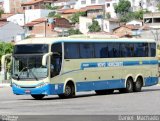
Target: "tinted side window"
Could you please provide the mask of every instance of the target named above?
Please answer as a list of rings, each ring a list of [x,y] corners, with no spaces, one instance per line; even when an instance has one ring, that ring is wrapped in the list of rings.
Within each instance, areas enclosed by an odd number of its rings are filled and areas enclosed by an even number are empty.
[[[127,49],[127,44],[125,43],[121,43],[120,46],[120,53],[121,57],[127,57],[127,52],[128,54]]]
[[[108,47],[106,43],[96,43],[94,44],[95,48],[95,57],[98,58],[108,58],[109,54],[108,49]]]
[[[89,43],[81,43],[80,46],[80,57],[83,58],[94,58],[94,49],[93,44]]]
[[[65,43],[64,46],[65,59],[78,59],[79,57],[79,44],[77,43]]]
[[[149,50],[148,49],[148,43],[136,43],[135,46],[135,57],[148,57]]]
[[[60,43],[56,43],[52,45],[51,50],[53,52],[59,52],[57,53],[62,54],[62,44]]]
[[[156,55],[156,43],[151,43],[150,46],[151,57],[155,57]]]
[[[119,43],[108,43],[108,49],[109,55],[108,56],[109,58],[113,58],[120,57],[120,52]]]

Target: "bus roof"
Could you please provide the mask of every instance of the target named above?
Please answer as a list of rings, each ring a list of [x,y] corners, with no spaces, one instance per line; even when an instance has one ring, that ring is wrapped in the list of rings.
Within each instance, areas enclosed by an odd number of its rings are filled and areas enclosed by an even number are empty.
[[[155,40],[151,39],[144,39],[128,38],[123,38],[107,39],[101,38],[103,39],[97,38],[99,39],[95,38],[97,39],[93,38],[73,38],[67,37],[65,38],[62,37],[58,38],[34,38],[26,39],[19,41],[15,43],[16,45],[25,44],[49,44],[61,42],[149,42],[147,43],[155,42]]]

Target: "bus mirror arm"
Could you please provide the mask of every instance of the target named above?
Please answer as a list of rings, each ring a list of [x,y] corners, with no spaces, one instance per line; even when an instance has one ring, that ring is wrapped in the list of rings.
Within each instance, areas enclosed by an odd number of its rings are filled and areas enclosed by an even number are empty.
[[[45,66],[46,66],[47,62],[47,57],[51,56],[51,55],[54,53],[50,52],[44,55],[43,56],[42,61],[42,65]]]

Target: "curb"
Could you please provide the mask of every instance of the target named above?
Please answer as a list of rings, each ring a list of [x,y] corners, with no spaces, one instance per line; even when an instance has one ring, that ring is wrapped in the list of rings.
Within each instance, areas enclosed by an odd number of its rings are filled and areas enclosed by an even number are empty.
[[[9,87],[10,87],[10,84],[6,83],[8,84],[0,84],[0,88]]]

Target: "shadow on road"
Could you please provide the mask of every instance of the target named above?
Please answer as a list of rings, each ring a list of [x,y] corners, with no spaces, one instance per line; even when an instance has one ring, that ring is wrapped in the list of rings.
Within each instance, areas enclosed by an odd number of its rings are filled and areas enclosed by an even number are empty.
[[[65,100],[79,98],[83,98],[97,96],[105,96],[103,95],[98,95],[94,93],[92,94],[85,94],[81,95],[83,94],[79,95],[78,95],[72,98],[62,99],[58,97],[47,97],[47,96],[43,99],[41,100]],[[146,93],[151,92],[159,91],[160,93],[160,88],[156,88],[158,89],[142,89],[142,91],[141,92],[133,93],[136,94],[145,93],[148,92]],[[124,93],[120,93],[119,91],[115,91],[113,94],[105,94],[109,96],[109,95],[113,96],[114,95],[126,94]],[[32,98],[30,99],[19,99],[22,100],[36,100]],[[131,94],[133,94],[132,92]]]

